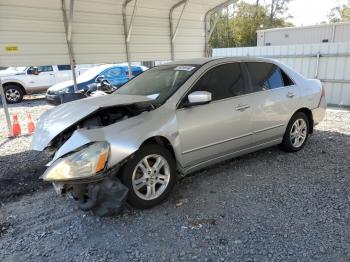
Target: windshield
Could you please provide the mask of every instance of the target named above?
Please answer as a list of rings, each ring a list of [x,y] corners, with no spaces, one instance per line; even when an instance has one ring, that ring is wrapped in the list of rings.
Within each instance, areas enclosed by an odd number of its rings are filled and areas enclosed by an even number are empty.
[[[102,72],[109,67],[102,66],[99,66],[89,69],[80,75],[77,79],[78,82],[84,82],[88,81],[92,79]]]
[[[148,70],[131,80],[114,92],[116,94],[134,95],[138,95],[147,96],[153,99],[159,104],[163,104],[184,82],[198,69],[199,65],[162,65]]]

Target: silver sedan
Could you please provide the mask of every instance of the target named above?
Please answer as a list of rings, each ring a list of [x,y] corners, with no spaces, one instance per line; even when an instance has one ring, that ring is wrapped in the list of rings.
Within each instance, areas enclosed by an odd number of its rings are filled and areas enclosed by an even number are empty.
[[[58,193],[71,192],[82,204],[83,209],[92,209],[103,206],[105,210],[116,199],[120,199],[115,195],[126,196],[130,204],[139,208],[149,208],[161,202],[170,194],[177,174],[187,174],[224,160],[276,145],[289,152],[299,151],[304,146],[315,125],[323,119],[326,107],[325,92],[319,80],[307,79],[287,66],[276,61],[267,59],[241,57],[243,58],[210,58],[176,62],[155,67],[134,78],[111,95],[80,100],[61,105],[42,114],[31,146],[36,150],[45,150],[52,155],[52,160],[43,176],[44,180],[53,182]],[[127,193],[122,193],[118,188],[119,183],[126,188]]]

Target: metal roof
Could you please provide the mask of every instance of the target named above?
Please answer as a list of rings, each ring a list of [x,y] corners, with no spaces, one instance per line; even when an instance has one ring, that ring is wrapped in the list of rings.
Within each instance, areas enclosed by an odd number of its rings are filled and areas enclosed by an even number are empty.
[[[70,62],[68,41],[71,45],[74,62],[81,64],[92,63],[113,63],[127,61],[165,60],[184,59],[205,56],[206,37],[205,26],[206,13],[221,4],[228,4],[233,1],[214,0],[75,0],[0,0],[0,66],[38,65],[51,64],[66,64]]]
[[[129,72],[131,78],[130,62],[135,61],[160,60],[175,60],[206,56],[208,52],[207,43],[218,19],[218,14],[214,22],[210,20],[211,15],[215,13],[223,7],[238,0],[93,0],[0,0],[0,66],[28,66],[54,64],[71,64],[72,68],[77,64],[87,64],[128,62]],[[11,123],[0,77],[0,93],[10,135],[11,135]],[[76,72],[72,70],[75,91],[77,91]]]

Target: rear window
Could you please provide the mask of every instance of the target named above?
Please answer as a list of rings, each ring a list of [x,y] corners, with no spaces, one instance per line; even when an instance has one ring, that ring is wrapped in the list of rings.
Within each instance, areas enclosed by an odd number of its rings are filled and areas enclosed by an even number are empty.
[[[273,64],[269,63],[261,62],[247,62],[246,65],[249,72],[251,78],[254,91],[260,91],[279,88],[293,84],[292,80],[277,66]]]
[[[62,71],[71,70],[71,66],[69,65],[59,65],[57,66],[59,71]]]

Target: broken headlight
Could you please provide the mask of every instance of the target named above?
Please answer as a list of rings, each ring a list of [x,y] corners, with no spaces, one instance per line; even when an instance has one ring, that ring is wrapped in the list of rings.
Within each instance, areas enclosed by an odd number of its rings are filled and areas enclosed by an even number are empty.
[[[106,142],[96,142],[85,147],[81,150],[70,155],[66,157],[61,158],[54,162],[45,172],[42,177],[46,181],[63,181],[81,179],[92,177],[96,175],[99,172],[104,170],[108,158],[109,150],[109,144]]]

